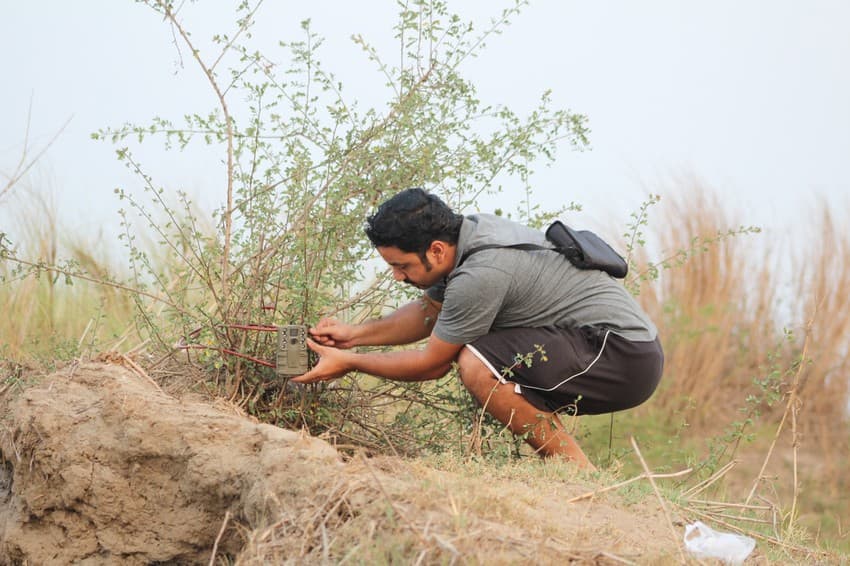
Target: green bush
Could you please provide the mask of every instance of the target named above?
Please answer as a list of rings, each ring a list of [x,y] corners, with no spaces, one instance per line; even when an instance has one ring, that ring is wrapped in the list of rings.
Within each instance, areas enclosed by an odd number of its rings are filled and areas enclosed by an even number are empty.
[[[203,72],[219,105],[187,116],[180,122],[158,116],[146,125],[128,124],[95,132],[92,137],[116,143],[118,158],[140,177],[148,199],[117,188],[118,197],[129,203],[122,222],[136,288],[148,293],[137,295],[140,325],[155,342],[170,348],[177,335],[192,335],[197,345],[210,349],[203,359],[213,366],[226,365],[228,394],[248,403],[257,414],[309,426],[327,420],[331,392],[339,396],[339,388],[313,389],[308,403],[303,388],[286,388],[263,367],[221,353],[228,349],[260,359],[273,359],[275,340],[232,327],[236,324],[314,323],[320,316],[335,315],[354,322],[379,314],[405,297],[383,273],[370,278],[365,270],[372,252],[361,228],[365,217],[380,201],[404,187],[423,186],[436,191],[457,210],[470,209],[481,195],[501,190],[501,182],[511,182],[526,200],[519,216],[532,223],[546,216],[530,205],[530,179],[535,162],[553,160],[557,148],[566,143],[579,148],[587,144],[584,116],[552,108],[548,92],[543,94],[536,108],[523,118],[506,107],[489,105],[478,99],[475,86],[461,74],[462,63],[480,53],[489,38],[501,32],[520,11],[521,3],[505,10],[484,31],[448,11],[445,1],[421,1],[402,6],[394,32],[403,56],[400,66],[391,65],[361,36],[353,40],[385,78],[385,105],[362,109],[321,61],[321,39],[305,20],[302,39],[280,43],[290,60],[284,67],[250,46],[252,22],[261,15],[249,1],[238,6],[235,33],[212,38],[219,51],[206,56],[198,48],[175,2],[148,0],[143,3],[160,14]],[[178,191],[179,205],[170,200],[174,190],[158,185],[136,156],[139,145],[157,137],[173,152],[204,143],[220,152],[226,166],[220,207],[213,214],[214,230],[201,229],[210,222],[194,211],[187,195]],[[138,245],[132,212],[144,219],[172,260],[158,263]],[[315,410],[305,419],[304,407],[324,406],[321,419]]]

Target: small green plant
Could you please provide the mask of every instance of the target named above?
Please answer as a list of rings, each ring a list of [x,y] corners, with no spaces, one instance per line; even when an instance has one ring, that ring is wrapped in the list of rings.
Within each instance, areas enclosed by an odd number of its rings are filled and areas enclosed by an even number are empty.
[[[643,283],[658,281],[662,271],[682,266],[691,258],[708,252],[726,240],[744,235],[761,233],[761,228],[754,226],[742,226],[726,229],[715,229],[712,233],[704,235],[692,235],[690,241],[684,246],[669,252],[659,260],[653,261],[646,259],[647,254],[641,253],[649,243],[645,231],[649,224],[649,210],[661,201],[661,195],[651,194],[640,206],[638,211],[630,213],[631,220],[627,223],[628,230],[623,235],[626,244],[627,260],[631,273],[625,281],[626,288],[634,295],[640,294]],[[642,255],[645,261],[638,261]]]
[[[705,462],[709,474],[714,473],[719,466],[734,459],[742,443],[752,442],[755,437],[755,429],[758,425],[764,410],[774,406],[782,397],[782,387],[787,385],[790,379],[799,369],[799,360],[785,368],[785,359],[788,345],[794,342],[794,335],[790,330],[786,330],[783,338],[768,355],[769,365],[763,369],[762,373],[753,377],[752,382],[755,392],[746,395],[743,406],[738,408],[741,418],[730,423],[722,434],[709,442],[709,455]]]

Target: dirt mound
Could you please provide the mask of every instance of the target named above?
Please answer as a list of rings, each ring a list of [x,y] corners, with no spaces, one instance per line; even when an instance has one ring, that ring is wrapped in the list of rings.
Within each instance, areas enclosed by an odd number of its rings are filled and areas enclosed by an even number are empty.
[[[10,562],[26,560],[35,564],[83,562],[90,564],[104,563],[207,562],[227,512],[246,518],[265,516],[271,500],[275,506],[298,505],[301,497],[342,464],[336,452],[325,442],[218,410],[207,404],[182,402],[163,393],[155,384],[120,366],[87,364],[59,373],[26,390],[8,406],[0,448],[5,463],[0,469],[0,554]],[[236,554],[243,544],[237,529],[224,529],[218,547],[223,553]]]
[[[83,364],[59,372],[15,394],[0,392],[3,426],[0,442],[0,563],[169,564],[209,563],[213,553],[239,564],[352,562],[493,563],[621,563],[623,557],[643,563],[678,557],[677,546],[655,502],[628,505],[608,495],[568,505],[566,500],[593,489],[568,464],[539,462],[518,472],[466,461],[448,470],[398,458],[356,459],[344,463],[332,447],[320,440],[264,424],[204,402],[182,401],[165,393],[143,373],[108,364]]]

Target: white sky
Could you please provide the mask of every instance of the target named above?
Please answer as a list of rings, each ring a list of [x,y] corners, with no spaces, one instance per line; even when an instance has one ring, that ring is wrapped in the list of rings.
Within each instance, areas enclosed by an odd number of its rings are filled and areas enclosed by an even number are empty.
[[[679,176],[692,175],[717,189],[743,224],[758,224],[777,234],[805,223],[819,194],[846,212],[850,198],[850,3],[846,0],[719,0],[710,2],[645,0],[576,1],[535,0],[467,69],[483,100],[521,110],[532,107],[544,89],[553,88],[555,104],[589,116],[592,150],[578,154],[564,147],[553,167],[536,175],[537,199],[548,208],[573,199],[585,205],[586,214],[600,223],[624,222],[649,191],[670,194]],[[91,131],[129,121],[144,123],[156,115],[177,120],[186,112],[211,110],[216,102],[191,61],[180,70],[169,27],[149,9],[130,0],[0,0],[0,43],[2,82],[0,89],[0,172],[11,173],[23,148],[27,109],[32,99],[30,151],[39,150],[69,117],[72,121],[31,174],[29,184],[52,188],[61,207],[61,227],[74,233],[117,230],[115,187],[138,188],[140,183],[115,160],[112,145],[88,139]],[[391,38],[396,14],[395,1],[266,0],[254,36],[273,47],[279,39],[297,40],[298,21],[311,16],[314,31],[327,39],[321,55],[325,66],[347,84],[347,93],[362,96],[361,109],[382,83],[349,37],[360,32],[393,60],[396,48]],[[146,167],[160,185],[184,188],[207,202],[220,201],[218,168],[175,155],[150,157]],[[209,1],[186,5],[187,25],[199,39],[231,28],[229,2]],[[448,0],[450,5],[484,25],[505,2]],[[16,202],[0,200],[0,222],[7,222]]]

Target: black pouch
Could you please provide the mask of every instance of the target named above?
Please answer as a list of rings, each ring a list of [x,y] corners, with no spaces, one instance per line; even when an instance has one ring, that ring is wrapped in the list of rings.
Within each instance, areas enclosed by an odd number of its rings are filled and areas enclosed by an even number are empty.
[[[547,240],[554,244],[559,252],[569,259],[572,264],[581,269],[601,270],[616,278],[624,278],[628,271],[628,263],[615,250],[596,234],[587,230],[574,230],[559,221],[555,221],[550,225],[545,234]]]

